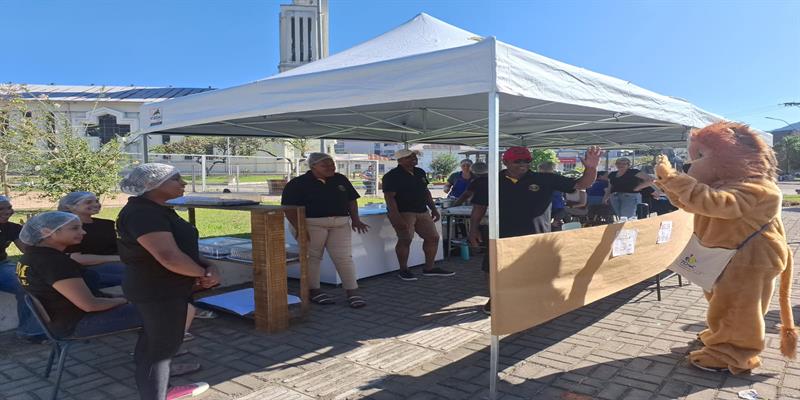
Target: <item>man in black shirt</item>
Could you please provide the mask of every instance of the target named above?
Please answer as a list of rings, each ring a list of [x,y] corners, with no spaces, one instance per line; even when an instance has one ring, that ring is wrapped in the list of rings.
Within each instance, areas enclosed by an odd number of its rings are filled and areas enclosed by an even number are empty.
[[[499,201],[499,237],[503,238],[527,235],[536,233],[534,219],[546,211],[551,204],[553,191],[570,192],[588,187],[595,181],[601,152],[599,147],[592,146],[586,152],[583,162],[585,169],[582,177],[578,180],[554,174],[533,172],[529,169],[533,158],[526,147],[512,147],[507,149],[502,156],[503,163],[506,167],[501,173],[498,181]],[[480,232],[480,222],[486,213],[489,204],[488,179],[473,187],[475,194],[472,200],[473,205],[469,238],[473,246],[477,246],[483,239]],[[485,272],[489,270],[487,251],[483,265]],[[485,312],[490,313],[490,302],[483,307]]]
[[[439,237],[435,224],[441,217],[435,206],[430,192],[427,187],[429,183],[425,171],[416,167],[418,162],[417,153],[409,150],[401,150],[396,153],[398,166],[387,173],[383,178],[383,189],[388,211],[388,217],[398,235],[398,241],[395,248],[400,268],[399,277],[406,281],[418,280],[408,268],[408,259],[412,240],[415,232],[423,238],[423,250],[426,262],[422,272],[424,276],[451,276],[456,273],[433,266],[439,243]]]

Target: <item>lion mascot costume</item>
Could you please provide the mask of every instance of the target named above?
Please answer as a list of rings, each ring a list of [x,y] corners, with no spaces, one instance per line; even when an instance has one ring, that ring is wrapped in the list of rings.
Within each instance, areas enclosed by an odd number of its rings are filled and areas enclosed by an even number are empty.
[[[675,206],[694,214],[694,231],[703,247],[734,249],[745,242],[727,265],[710,292],[704,292],[708,301],[707,328],[697,336],[704,346],[688,354],[689,362],[700,369],[719,371],[729,370],[733,375],[761,366],[760,354],[765,346],[765,317],[773,294],[775,277],[781,276],[779,292],[780,318],[780,351],[786,357],[795,359],[798,334],[794,323],[790,301],[792,278],[792,253],[787,244],[781,216],[782,194],[776,183],[776,160],[773,150],[747,125],[729,122],[719,122],[692,132],[689,142],[690,166],[686,174],[678,173],[664,156],[659,156],[656,163],[657,184]],[[751,240],[745,241],[755,233]]]

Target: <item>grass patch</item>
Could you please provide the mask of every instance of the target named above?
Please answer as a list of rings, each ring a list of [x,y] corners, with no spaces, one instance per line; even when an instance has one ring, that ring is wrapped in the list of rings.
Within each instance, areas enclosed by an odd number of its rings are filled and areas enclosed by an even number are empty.
[[[789,206],[795,206],[800,205],[800,194],[796,195],[784,195],[783,198],[783,205],[784,207]]]
[[[197,227],[201,237],[233,236],[242,237],[249,237],[251,232],[250,221],[250,213],[242,211],[207,209],[196,209],[196,215]],[[101,211],[96,217],[106,219],[115,220],[122,207],[105,207]],[[383,197],[363,197],[358,199],[359,206],[363,206],[369,203],[384,203]],[[9,258],[14,262],[21,253],[13,243],[7,250]],[[178,214],[183,218],[188,221],[188,211],[178,211]],[[17,222],[19,221],[19,215],[15,214],[11,220]],[[278,205],[279,201],[265,202],[265,204]]]

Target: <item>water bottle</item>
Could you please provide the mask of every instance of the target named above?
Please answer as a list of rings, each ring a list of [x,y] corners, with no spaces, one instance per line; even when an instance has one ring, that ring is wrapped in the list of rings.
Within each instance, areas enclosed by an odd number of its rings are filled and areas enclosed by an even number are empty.
[[[468,261],[470,258],[469,250],[469,246],[467,242],[465,241],[461,243],[460,248],[460,253],[461,257],[464,261]]]

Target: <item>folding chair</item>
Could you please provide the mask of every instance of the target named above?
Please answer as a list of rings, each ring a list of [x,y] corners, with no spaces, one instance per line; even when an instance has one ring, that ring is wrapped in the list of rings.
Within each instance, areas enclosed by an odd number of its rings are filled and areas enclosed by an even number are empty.
[[[49,325],[51,319],[39,300],[34,296],[27,292],[24,296],[24,300],[28,308],[32,311],[33,315],[42,327],[45,334],[52,344],[52,348],[48,360],[44,377],[49,378],[55,358],[58,355],[58,363],[56,369],[56,381],[52,392],[51,399],[56,400],[62,377],[65,362],[69,348],[73,343],[85,341],[96,338],[114,335],[121,333],[135,331],[141,328],[132,328],[114,331],[92,336],[80,337],[71,336],[69,337],[58,337],[50,330]]]

